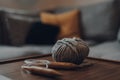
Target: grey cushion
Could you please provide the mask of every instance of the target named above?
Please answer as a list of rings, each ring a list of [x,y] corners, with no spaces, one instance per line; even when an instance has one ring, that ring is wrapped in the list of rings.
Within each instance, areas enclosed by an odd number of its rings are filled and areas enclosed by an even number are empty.
[[[103,4],[98,4],[93,6],[89,6],[82,9],[83,13],[83,20],[84,30],[85,36],[87,39],[104,40],[114,38],[112,37],[117,36],[113,33],[117,31],[113,30],[115,28],[112,26],[110,26],[110,22],[112,14],[112,5],[111,3],[107,4],[109,3],[101,3]]]
[[[118,41],[114,41],[110,42],[106,42],[99,45],[98,45],[91,47],[90,48],[90,52],[89,56],[92,57],[98,58],[111,60],[120,61],[120,45]]]
[[[15,46],[19,46],[25,44],[26,37],[30,29],[32,24],[33,24],[34,20],[35,19],[28,16],[24,16],[17,14],[10,14],[10,13],[6,15],[6,20],[7,26],[6,27],[8,31],[9,35],[8,33],[8,37],[10,38],[10,43]]]
[[[117,35],[116,37],[117,33],[118,27],[119,26],[115,25],[119,23],[114,23],[115,20],[116,22],[117,17],[116,19],[115,14],[116,14],[115,11],[117,9],[114,9],[113,2],[113,0],[110,0],[110,1],[102,3],[98,3],[98,4],[91,5],[80,7],[76,6],[78,7],[68,8],[64,8],[58,9],[57,8],[56,13],[58,13],[69,10],[76,8],[82,11],[83,25],[83,37],[86,39],[99,41],[99,42],[108,40],[112,40],[116,39]],[[113,20],[112,16],[114,16],[115,18]]]
[[[6,46],[0,46],[0,60],[12,59],[17,57],[26,56],[33,54],[46,54],[50,53],[52,46],[53,45],[36,46],[34,45],[25,45],[27,46],[20,47]]]

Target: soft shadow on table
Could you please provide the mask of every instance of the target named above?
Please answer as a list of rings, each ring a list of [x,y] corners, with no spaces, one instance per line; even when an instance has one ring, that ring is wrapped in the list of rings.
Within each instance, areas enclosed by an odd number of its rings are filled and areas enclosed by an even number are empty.
[[[23,78],[24,79],[29,80],[27,79],[31,80],[31,78],[37,79],[41,79],[42,80],[42,78],[45,79],[46,77],[46,80],[63,80],[62,77],[63,76],[56,77],[52,77],[38,74],[35,74],[27,72],[26,71],[21,69],[21,74]]]

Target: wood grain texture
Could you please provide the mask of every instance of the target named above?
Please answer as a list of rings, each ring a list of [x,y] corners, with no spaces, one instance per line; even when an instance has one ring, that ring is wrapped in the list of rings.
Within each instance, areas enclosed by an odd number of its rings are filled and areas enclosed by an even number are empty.
[[[85,61],[93,63],[93,65],[88,67],[84,67],[79,69],[71,70],[57,70],[60,71],[62,73],[63,73],[64,76],[61,77],[56,79],[57,78],[52,78],[39,75],[27,74],[21,70],[21,64],[22,66],[24,62],[22,61],[24,60],[19,61],[2,64],[0,66],[0,74],[1,74],[10,78],[14,80],[120,80],[120,63],[116,63],[108,61],[103,60],[105,61],[103,61],[98,59],[98,60],[90,58],[88,59],[85,60]],[[46,57],[44,56],[45,57],[34,58],[37,59],[42,59],[53,60],[50,58],[52,57],[47,55]]]

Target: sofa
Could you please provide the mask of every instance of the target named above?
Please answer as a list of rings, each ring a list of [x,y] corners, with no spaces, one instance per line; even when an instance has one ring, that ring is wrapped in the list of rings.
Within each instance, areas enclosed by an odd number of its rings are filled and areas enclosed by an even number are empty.
[[[0,12],[0,60],[3,60],[10,59],[22,56],[25,56],[33,54],[46,54],[50,53],[51,49],[53,46],[55,42],[53,38],[52,40],[51,37],[56,35],[58,31],[57,27],[52,29],[46,28],[47,29],[43,28],[43,29],[39,26],[43,25],[40,19],[39,13],[43,12],[42,11],[36,12],[23,13],[19,11],[14,10],[12,11],[5,9],[1,9]],[[46,12],[57,14],[65,12],[70,10],[77,9],[81,11],[82,13],[82,36],[81,38],[89,44],[90,50],[88,57],[91,57],[101,59],[111,60],[116,61],[120,61],[120,23],[119,25],[120,17],[120,5],[119,7],[120,2],[117,0],[107,0],[109,1],[93,4],[94,5],[80,6],[63,7],[59,7],[49,10],[43,10]],[[45,27],[52,26],[47,24],[43,26],[47,26]],[[29,29],[27,28],[30,27]]]

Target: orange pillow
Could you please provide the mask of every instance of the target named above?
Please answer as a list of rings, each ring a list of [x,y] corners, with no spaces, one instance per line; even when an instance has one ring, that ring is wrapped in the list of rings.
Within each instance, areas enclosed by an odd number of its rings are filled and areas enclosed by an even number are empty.
[[[44,12],[40,14],[41,21],[46,24],[55,25],[60,27],[60,31],[58,35],[57,39],[60,39],[68,37],[70,38],[75,37],[80,37],[80,11],[78,10],[72,10],[74,11],[64,12],[66,13],[56,14],[46,13]]]

